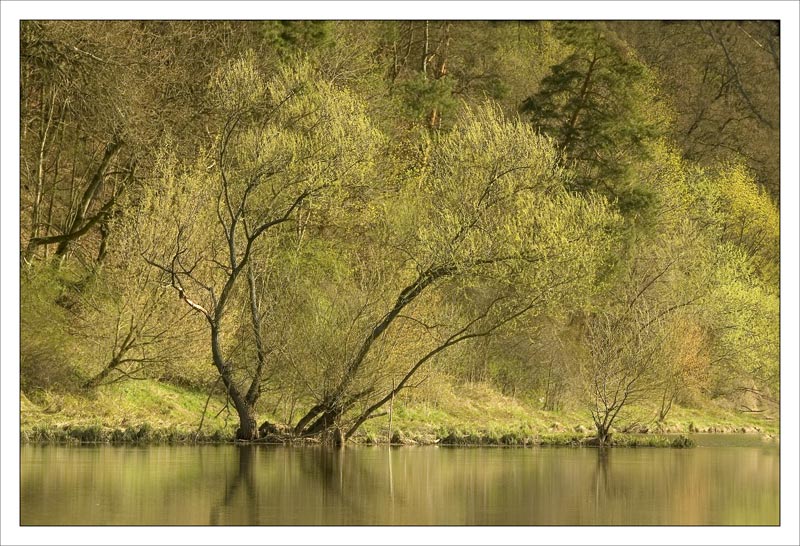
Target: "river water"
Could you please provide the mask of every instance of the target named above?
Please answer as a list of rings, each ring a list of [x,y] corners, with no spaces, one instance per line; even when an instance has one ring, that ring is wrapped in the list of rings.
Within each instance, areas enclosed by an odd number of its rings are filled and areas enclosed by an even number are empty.
[[[26,525],[583,525],[775,525],[779,524],[779,453],[778,444],[747,436],[700,436],[695,449],[633,448],[540,448],[350,447],[339,452],[313,447],[230,446],[21,446],[21,524]]]

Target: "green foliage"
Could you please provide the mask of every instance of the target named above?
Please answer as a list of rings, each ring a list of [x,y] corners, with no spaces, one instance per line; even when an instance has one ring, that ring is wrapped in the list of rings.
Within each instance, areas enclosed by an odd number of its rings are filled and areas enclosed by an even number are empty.
[[[729,245],[724,245],[718,248],[719,263],[715,271],[717,284],[709,304],[716,341],[713,351],[721,365],[720,373],[724,383],[718,387],[724,392],[728,389],[752,389],[757,393],[763,390],[768,400],[774,401],[779,389],[780,353],[780,303],[778,295],[753,273],[746,256],[738,249]]]
[[[591,283],[593,270],[604,257],[610,243],[609,237],[619,220],[606,206],[603,199],[578,197],[565,191],[570,176],[558,166],[558,157],[550,142],[522,123],[505,121],[501,112],[490,104],[476,109],[466,108],[452,132],[436,142],[423,184],[416,190],[418,210],[426,216],[416,218],[419,240],[429,256],[417,262],[423,265],[450,263],[466,268],[478,261],[492,262],[498,274],[514,275],[516,283],[523,279],[540,286],[553,279],[547,275],[549,265],[564,267],[555,274],[570,281]],[[424,207],[425,201],[436,206]]]
[[[235,434],[233,393],[250,394],[254,416],[294,425],[306,414],[345,427],[373,409],[395,388],[395,431],[402,442],[444,440],[495,445],[582,444],[591,411],[613,428],[681,431],[746,425],[723,407],[773,416],[779,404],[780,219],[775,182],[776,43],[771,23],[676,23],[416,21],[98,22],[26,22],[21,28],[21,312],[20,368],[27,438],[62,441],[189,441],[210,393],[209,416],[198,438],[227,439]],[[371,441],[385,441],[385,418],[362,422]],[[614,434],[621,446],[640,442]]]
[[[768,190],[774,200],[780,196],[780,167],[778,142],[780,109],[780,29],[776,21],[632,21],[609,23],[637,52],[658,78],[662,98],[671,106],[673,122],[667,131],[687,160],[709,167],[744,157],[759,184]]]
[[[294,54],[299,51],[308,51],[318,48],[323,48],[329,45],[333,39],[331,29],[334,24],[330,21],[320,21],[316,20],[298,21],[280,20],[282,21],[264,21],[260,23],[261,30],[264,42],[277,50],[280,54],[285,56]]]
[[[427,158],[385,210],[387,215],[377,221],[384,226],[389,252],[385,255],[404,265],[371,284],[355,286],[349,298],[360,303],[354,307],[342,303],[337,308],[353,313],[349,328],[345,319],[339,329],[347,332],[344,342],[339,335],[340,365],[325,359],[321,392],[329,393],[329,384],[338,397],[373,400],[399,381],[407,382],[432,355],[437,357],[428,367],[435,365],[455,343],[487,335],[500,328],[513,328],[518,318],[585,303],[594,286],[595,269],[607,258],[613,228],[620,220],[601,199],[570,194],[564,188],[565,175],[557,164],[557,155],[546,138],[538,136],[528,124],[506,121],[497,107],[489,104],[476,108],[465,107],[451,132],[435,137],[426,148]],[[372,267],[371,263],[357,263],[357,268]],[[366,345],[349,341],[367,338]],[[369,300],[386,302],[382,305],[371,304]]]
[[[522,102],[521,111],[529,115],[536,129],[554,138],[576,170],[575,187],[584,190],[591,188],[619,201],[618,205],[623,212],[640,210],[647,207],[650,195],[640,188],[632,187],[630,179],[633,167],[649,155],[649,146],[663,130],[664,117],[659,117],[654,80],[645,67],[616,35],[601,24],[594,25],[566,23],[560,27],[564,41],[574,50],[567,58],[551,67],[551,73],[543,79],[538,92]]]
[[[490,38],[493,47],[486,47],[474,52],[477,62],[470,63],[478,82],[482,81],[479,75],[486,74],[486,69],[482,70],[488,56],[492,63],[493,74],[487,94],[500,102],[508,112],[516,112],[525,99],[531,94],[531,86],[538,86],[547,75],[550,67],[561,61],[565,55],[565,48],[554,30],[553,21],[520,21],[512,23],[495,22],[491,25]],[[487,50],[491,51],[491,56],[486,55]]]
[[[76,314],[80,312],[79,303],[72,288],[75,278],[67,271],[44,264],[39,266],[22,268],[20,282],[20,384],[22,389],[29,392],[51,385],[63,390],[72,390],[78,387],[81,374],[73,357],[74,344],[69,330]]]
[[[744,252],[756,273],[769,285],[777,286],[779,280],[780,258],[780,220],[778,208],[766,191],[759,187],[746,168],[741,163],[727,166],[708,178],[705,184],[696,190],[704,208],[703,212],[716,230],[721,240],[734,244]]]
[[[453,91],[455,83],[454,79],[446,76],[438,79],[428,79],[424,74],[419,74],[400,85],[399,93],[408,112],[408,117],[424,123],[428,123],[432,111],[437,111],[439,116],[448,117],[456,109],[458,102],[453,96]]]

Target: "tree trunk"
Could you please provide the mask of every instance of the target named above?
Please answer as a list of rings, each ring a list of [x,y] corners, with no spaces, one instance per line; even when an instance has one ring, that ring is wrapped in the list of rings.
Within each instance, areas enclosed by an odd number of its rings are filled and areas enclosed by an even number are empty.
[[[100,372],[88,381],[83,385],[84,389],[91,389],[96,387],[100,385],[105,378],[119,365],[119,359],[115,358]]]
[[[330,439],[332,447],[338,449],[342,449],[345,447],[346,439],[344,432],[336,425],[331,432]]]
[[[421,61],[421,71],[425,80],[427,81],[427,68],[429,57],[429,21],[426,20],[424,24],[424,32],[423,53]]]
[[[301,418],[295,427],[294,432],[297,436],[303,434],[306,425],[310,423],[325,407],[323,404],[317,404],[309,410],[305,416]]]
[[[259,430],[256,421],[255,409],[245,402],[242,399],[240,403],[234,402],[240,422],[240,426],[236,434],[236,439],[239,440],[250,441],[258,439],[259,435]]]
[[[262,380],[266,364],[267,352],[262,338],[261,317],[261,313],[259,307],[254,274],[252,268],[248,266],[247,276],[250,300],[251,324],[256,347],[257,365],[251,384],[246,394],[245,399],[248,405],[254,406],[260,396]]]
[[[571,153],[571,147],[575,139],[575,134],[578,118],[586,102],[592,78],[593,73],[597,59],[597,54],[594,52],[579,93],[579,100],[570,118],[567,123],[564,140],[561,144],[565,151]]]
[[[43,119],[42,124],[39,151],[37,162],[37,167],[36,186],[32,209],[31,230],[31,239],[38,236],[40,221],[40,206],[43,195],[45,163],[45,156],[46,152],[48,135],[53,119],[55,98],[56,94],[54,89],[51,89],[51,98],[47,116],[45,121],[44,111],[42,114]],[[44,95],[44,88],[41,93]]]
[[[122,146],[122,142],[118,141],[112,141],[106,147],[104,155],[87,188],[84,193],[77,211],[64,234],[66,237],[60,240],[55,255],[62,256],[66,253],[72,241],[80,236],[88,230],[81,229],[89,226],[98,219],[101,219],[103,215],[99,214],[84,225],[84,221],[90,205],[94,199],[99,188],[102,184],[107,166],[117,153]],[[114,195],[109,202],[113,205],[113,202],[118,195]],[[104,206],[101,210],[105,210]]]
[[[388,427],[387,442],[391,443],[392,432],[393,416],[393,406],[395,391],[396,388],[393,379],[392,383],[392,387],[390,403],[389,412],[389,420]]]
[[[326,431],[332,427],[345,410],[346,409],[337,407],[324,412],[320,417],[303,432],[303,435],[312,436],[319,434]]]
[[[259,438],[259,431],[256,419],[254,404],[250,404],[246,398],[237,387],[232,376],[229,366],[223,358],[219,340],[219,330],[216,323],[211,323],[211,332],[212,358],[225,386],[227,392],[238,414],[240,425],[236,433],[236,440],[252,441]]]
[[[609,432],[610,427],[605,425],[601,423],[602,424],[596,424],[597,434],[597,442],[599,446],[603,446],[607,445],[607,444],[610,439],[611,435]]]
[[[101,240],[99,245],[97,258],[96,261],[99,265],[103,262],[106,256],[107,252],[107,245],[110,233],[110,229],[108,223],[108,217],[101,219],[100,223],[99,228],[101,236]]]

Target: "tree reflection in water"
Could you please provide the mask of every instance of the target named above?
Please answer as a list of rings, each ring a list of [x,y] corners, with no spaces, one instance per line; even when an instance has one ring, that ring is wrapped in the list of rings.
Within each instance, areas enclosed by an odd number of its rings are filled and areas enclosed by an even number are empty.
[[[600,521],[600,517],[603,511],[602,503],[607,496],[609,491],[609,462],[611,449],[603,446],[597,448],[597,460],[593,475],[595,520]]]
[[[257,447],[248,445],[237,446],[238,461],[237,470],[231,483],[227,487],[223,498],[211,508],[210,525],[219,525],[221,512],[227,508],[231,508],[240,488],[244,484],[245,501],[242,505],[247,515],[247,525],[258,525],[257,510],[256,487],[254,475],[254,461]]]
[[[237,445],[238,464],[230,479],[226,474],[226,488],[223,497],[212,506],[209,521],[210,525],[263,525],[280,524],[260,507],[261,492],[267,491],[268,496],[279,497],[285,495],[287,508],[292,504],[287,493],[306,491],[318,496],[317,501],[308,504],[326,512],[335,511],[344,513],[350,518],[358,518],[363,512],[363,498],[351,493],[346,485],[351,474],[369,475],[371,471],[356,460],[350,462],[359,468],[345,468],[346,449],[313,448],[289,449],[267,446]],[[296,472],[290,472],[282,458],[288,456],[298,463]],[[305,515],[302,509],[297,515],[301,520]]]

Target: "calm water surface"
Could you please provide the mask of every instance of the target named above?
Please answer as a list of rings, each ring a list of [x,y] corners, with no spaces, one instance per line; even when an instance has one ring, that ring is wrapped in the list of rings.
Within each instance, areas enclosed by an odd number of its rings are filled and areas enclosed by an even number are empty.
[[[700,446],[693,449],[614,449],[603,452],[589,448],[446,448],[442,447],[352,448],[337,452],[314,448],[211,446],[89,447],[25,446],[21,448],[21,524],[26,525],[597,525],[777,525],[779,516],[779,451],[776,443],[734,436],[722,440],[700,436]]]

